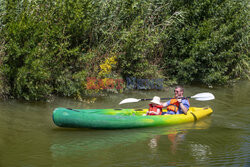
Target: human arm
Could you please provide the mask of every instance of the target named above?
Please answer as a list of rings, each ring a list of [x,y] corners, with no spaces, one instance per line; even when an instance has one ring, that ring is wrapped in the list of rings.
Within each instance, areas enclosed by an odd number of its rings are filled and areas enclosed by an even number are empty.
[[[161,111],[161,109],[157,108],[157,111],[149,111],[148,110],[147,115],[150,114],[160,115]]]
[[[156,115],[160,115],[161,111],[160,107],[159,109],[158,107],[157,110],[155,113]]]
[[[161,106],[166,107],[170,104],[170,100],[164,103],[161,104],[163,105]]]
[[[179,102],[179,106],[185,115],[186,115],[189,109],[189,103],[187,99],[178,98],[177,101]]]

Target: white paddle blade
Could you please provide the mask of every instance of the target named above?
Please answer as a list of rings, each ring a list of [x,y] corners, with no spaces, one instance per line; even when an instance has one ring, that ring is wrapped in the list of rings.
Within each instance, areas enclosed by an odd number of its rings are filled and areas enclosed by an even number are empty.
[[[141,101],[141,99],[129,98],[123,100],[118,104],[120,105],[121,104],[130,103],[137,102]]]
[[[205,93],[200,93],[190,97],[196,99],[194,100],[202,101],[206,101],[215,99],[214,95],[211,93],[207,93],[209,92]]]
[[[200,101],[206,101],[215,99],[211,97],[208,97],[204,98],[195,98],[195,100]]]

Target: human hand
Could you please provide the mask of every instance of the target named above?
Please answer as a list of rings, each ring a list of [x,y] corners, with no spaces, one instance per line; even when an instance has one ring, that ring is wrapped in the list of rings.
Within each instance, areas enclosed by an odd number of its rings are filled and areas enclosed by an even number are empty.
[[[182,98],[178,98],[177,101],[180,103],[182,103]]]

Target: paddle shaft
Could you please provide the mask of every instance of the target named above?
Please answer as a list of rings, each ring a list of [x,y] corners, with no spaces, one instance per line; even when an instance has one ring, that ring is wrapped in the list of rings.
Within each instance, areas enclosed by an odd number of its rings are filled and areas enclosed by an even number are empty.
[[[175,98],[161,98],[161,100],[168,100],[173,99]],[[141,99],[141,101],[154,100],[152,99]],[[181,99],[185,99],[190,98],[192,97],[184,97]]]
[[[206,101],[215,99],[214,95],[210,93],[206,92],[207,93],[199,93],[193,96],[183,97],[180,99],[187,99],[191,98],[199,101]],[[128,98],[123,100],[118,104],[122,104],[136,102],[149,100],[153,100],[151,99],[140,99],[132,98]],[[174,99],[176,98],[161,98],[161,100],[167,100]]]

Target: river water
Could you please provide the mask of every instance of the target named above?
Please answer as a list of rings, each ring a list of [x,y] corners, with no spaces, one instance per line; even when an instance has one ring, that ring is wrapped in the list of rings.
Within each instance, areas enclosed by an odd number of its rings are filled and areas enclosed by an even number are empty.
[[[203,92],[210,92],[214,94],[216,99],[211,101],[202,102],[190,100],[191,106],[204,107],[210,106],[214,112],[211,116],[197,122],[175,126],[136,129],[114,130],[69,129],[55,126],[52,120],[52,113],[55,107],[86,108],[147,108],[148,102],[141,102],[119,106],[118,103],[122,100],[129,97],[140,98],[151,98],[156,95],[163,97],[173,97],[173,88],[168,88],[163,91],[128,91],[121,94],[113,94],[106,96],[97,98],[95,103],[80,102],[73,99],[65,98],[57,98],[52,102],[23,102],[14,100],[0,101],[0,167],[38,167],[42,166],[63,167],[83,167],[110,166],[125,167],[150,166],[154,167],[173,166],[250,166],[250,130],[249,126],[250,114],[250,81],[241,81],[231,86],[210,88],[198,86],[186,86],[184,95],[188,96]]]

